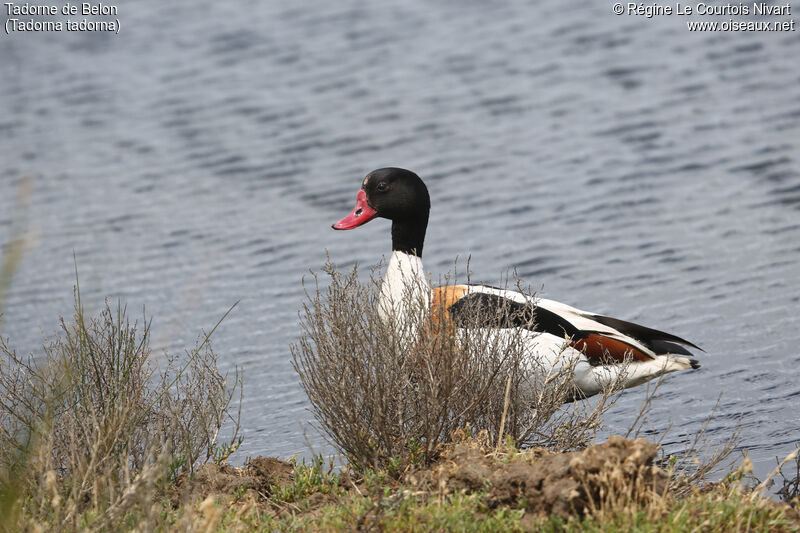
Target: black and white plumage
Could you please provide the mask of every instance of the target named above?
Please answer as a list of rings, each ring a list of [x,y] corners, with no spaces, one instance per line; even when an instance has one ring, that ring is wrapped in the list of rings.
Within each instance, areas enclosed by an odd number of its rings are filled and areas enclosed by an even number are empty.
[[[425,308],[442,304],[457,327],[466,327],[459,317],[477,306],[488,319],[482,327],[491,329],[492,334],[503,335],[513,329],[515,335],[524,335],[526,355],[537,367],[547,370],[559,366],[568,360],[575,364],[574,384],[586,396],[596,394],[621,375],[626,388],[635,386],[666,373],[699,368],[698,363],[686,347],[699,348],[690,342],[674,335],[615,318],[587,312],[556,301],[531,297],[519,292],[482,285],[461,285],[431,288],[421,262],[422,252],[430,208],[428,189],[414,172],[398,168],[384,168],[373,171],[366,176],[358,193],[355,207],[350,215],[333,225],[334,229],[345,230],[355,228],[379,216],[392,220],[392,254],[381,289],[382,313],[393,316],[396,323],[407,316],[408,286],[414,287]]]

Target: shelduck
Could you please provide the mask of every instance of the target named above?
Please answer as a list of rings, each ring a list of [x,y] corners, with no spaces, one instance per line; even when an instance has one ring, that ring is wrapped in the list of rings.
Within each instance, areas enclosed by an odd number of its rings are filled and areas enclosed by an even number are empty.
[[[371,172],[365,177],[357,194],[356,205],[350,214],[332,226],[336,231],[353,229],[379,217],[392,220],[392,253],[381,288],[380,301],[382,314],[393,317],[396,323],[403,320],[407,312],[409,286],[420,293],[413,295],[425,302],[424,307],[443,302],[448,315],[458,324],[459,310],[478,305],[483,311],[504,310],[504,316],[494,316],[486,327],[495,329],[498,335],[513,328],[525,335],[525,355],[540,368],[548,369],[569,360],[574,364],[574,384],[580,395],[591,396],[601,391],[605,385],[621,377],[624,387],[633,387],[667,373],[699,368],[699,364],[686,347],[701,348],[678,336],[623,320],[584,311],[556,301],[532,297],[516,291],[475,284],[431,288],[421,260],[430,209],[430,197],[426,186],[414,172],[399,168],[381,168]]]

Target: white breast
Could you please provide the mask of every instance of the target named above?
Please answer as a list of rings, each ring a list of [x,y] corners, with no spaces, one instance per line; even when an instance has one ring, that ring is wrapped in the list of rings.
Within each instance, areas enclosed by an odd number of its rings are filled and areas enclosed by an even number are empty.
[[[424,271],[421,259],[417,256],[394,250],[391,257],[381,286],[379,311],[382,319],[403,336],[415,332],[428,312],[430,301],[430,282]]]

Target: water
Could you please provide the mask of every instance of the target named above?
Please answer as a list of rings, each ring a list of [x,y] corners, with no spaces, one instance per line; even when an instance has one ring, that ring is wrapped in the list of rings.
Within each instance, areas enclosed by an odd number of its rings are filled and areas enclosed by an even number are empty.
[[[323,264],[327,249],[338,264],[372,264],[389,251],[388,222],[378,220],[354,232],[334,233],[329,225],[351,210],[361,178],[372,168],[393,165],[415,169],[427,182],[434,200],[424,262],[436,277],[470,254],[474,278],[494,283],[510,266],[547,297],[673,332],[706,348],[701,371],[672,376],[663,386],[647,427],[658,434],[672,423],[667,445],[678,449],[695,434],[723,394],[708,434],[719,441],[731,434],[741,415],[742,439],[762,476],[799,441],[800,287],[800,84],[798,32],[687,32],[685,18],[614,16],[606,3],[520,2],[410,2],[387,4],[353,1],[306,4],[141,1],[119,5],[120,33],[19,33],[0,36],[0,88],[5,110],[0,119],[0,244],[11,236],[15,184],[30,175],[36,187],[28,215],[35,238],[7,295],[3,333],[20,352],[34,351],[71,311],[75,253],[86,306],[96,310],[107,296],[154,315],[155,347],[174,351],[190,344],[237,300],[242,302],[214,335],[224,368],[243,367],[246,379],[243,412],[245,443],[240,455],[308,453],[307,441],[324,450],[323,440],[308,427],[308,404],[291,367],[288,345],[297,337],[302,274]],[[607,419],[612,433],[627,428],[644,393],[635,389],[626,393]]]

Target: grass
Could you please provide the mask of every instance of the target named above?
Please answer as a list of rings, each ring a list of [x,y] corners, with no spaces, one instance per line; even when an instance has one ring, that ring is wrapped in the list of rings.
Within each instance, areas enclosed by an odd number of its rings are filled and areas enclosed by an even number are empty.
[[[27,244],[30,239],[27,230],[27,217],[33,192],[33,179],[25,178],[19,181],[15,206],[15,213],[12,219],[14,221],[0,265],[0,334],[2,333],[3,305],[7,291],[22,259]]]
[[[798,443],[798,447],[795,451],[795,455],[793,459],[778,461],[777,471],[783,480],[776,494],[785,502],[791,504],[795,509],[800,509],[800,443]],[[788,463],[788,473],[784,472],[783,466]]]
[[[296,458],[292,458],[293,474],[291,482],[284,484],[275,484],[271,492],[273,501],[286,503],[303,502],[310,494],[340,494],[340,475],[335,469],[334,463],[332,458],[325,459],[322,455],[315,455],[311,460],[310,464],[306,464],[304,459],[299,464]]]

